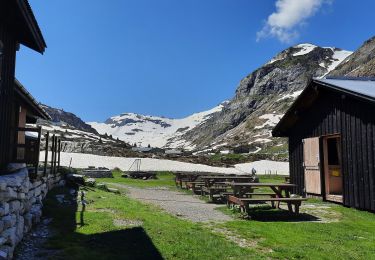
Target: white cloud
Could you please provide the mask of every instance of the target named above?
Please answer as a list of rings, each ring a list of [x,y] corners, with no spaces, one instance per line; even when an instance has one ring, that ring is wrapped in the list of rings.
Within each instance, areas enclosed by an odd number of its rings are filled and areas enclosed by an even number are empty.
[[[269,16],[262,30],[257,33],[257,41],[263,38],[268,37],[274,37],[278,38],[282,42],[289,43],[294,40],[299,36],[298,29],[308,18],[312,16],[321,8],[323,4],[330,3],[334,0],[276,0],[276,11]]]

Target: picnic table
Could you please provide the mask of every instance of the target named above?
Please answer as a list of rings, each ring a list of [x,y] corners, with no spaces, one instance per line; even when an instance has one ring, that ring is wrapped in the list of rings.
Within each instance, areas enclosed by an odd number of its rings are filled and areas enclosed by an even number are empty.
[[[255,176],[246,176],[240,175],[242,176],[234,175],[221,175],[219,176],[201,176],[200,178],[204,183],[204,184],[201,188],[201,195],[208,195],[210,199],[210,200],[214,201],[216,199],[221,198],[224,196],[221,194],[228,192],[229,185],[225,184],[229,181],[246,182],[250,182],[255,180]]]
[[[219,182],[222,182],[223,184],[229,181],[242,182],[250,182],[256,179],[254,176],[251,176],[225,175],[216,176],[218,175],[214,176],[203,176],[199,177],[204,181],[206,187],[209,187]]]
[[[256,188],[265,187],[269,187],[277,196],[281,198],[286,197],[290,197],[290,190],[295,187],[297,187],[297,185],[288,183],[257,183],[251,182],[247,183],[233,182],[225,182],[225,184],[232,187],[235,195],[241,196],[243,192],[251,192]],[[283,194],[284,191],[284,196]]]
[[[185,181],[185,183],[194,181],[199,177],[199,173],[195,173],[191,172],[193,173],[175,173],[175,183],[177,187],[183,188],[183,184]]]
[[[290,190],[298,185],[287,183],[246,183],[226,182],[226,184],[232,187],[233,191],[233,195],[228,195],[227,200],[228,206],[235,204],[239,205],[244,211],[248,212],[250,203],[272,202],[271,203],[274,208],[274,203],[277,203],[278,208],[281,201],[287,203],[289,212],[293,212],[293,204],[295,208],[294,213],[298,214],[300,205],[302,201],[306,200],[306,198],[294,198],[290,197]],[[254,188],[269,187],[274,193],[254,193]],[[251,196],[243,196],[246,194]]]

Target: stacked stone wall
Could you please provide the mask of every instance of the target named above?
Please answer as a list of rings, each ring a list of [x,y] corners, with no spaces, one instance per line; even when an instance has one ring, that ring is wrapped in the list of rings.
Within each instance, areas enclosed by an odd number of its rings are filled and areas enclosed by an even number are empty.
[[[34,224],[38,223],[40,221],[42,213],[43,200],[46,196],[49,190],[57,186],[63,186],[65,182],[60,174],[44,176],[39,176],[34,180],[30,180],[27,168],[23,167],[11,174],[0,176],[0,259],[11,259],[16,246],[22,239],[25,233],[29,232]]]

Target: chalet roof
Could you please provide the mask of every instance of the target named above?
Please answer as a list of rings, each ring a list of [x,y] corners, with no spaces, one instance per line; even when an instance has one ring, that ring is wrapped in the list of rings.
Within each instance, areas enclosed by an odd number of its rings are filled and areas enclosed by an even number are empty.
[[[349,95],[364,100],[375,103],[375,78],[371,78],[335,77],[329,77],[321,79],[312,79],[310,82],[300,95],[291,106],[272,131],[272,135],[275,136],[282,137],[287,136],[286,132],[298,121],[298,112],[306,109],[313,104],[318,96],[318,88],[330,89],[339,93]]]
[[[352,94],[358,96],[365,98],[372,99],[375,101],[375,78],[326,78],[324,79],[314,79],[315,82],[325,85],[328,87]]]
[[[46,47],[46,44],[38,24],[36,20],[32,10],[29,4],[28,0],[7,0],[5,1],[0,1],[0,20],[4,21],[7,25],[11,27],[10,29],[15,36],[16,40],[20,43],[38,52],[43,53]]]
[[[26,89],[16,78],[15,81],[15,89],[17,97],[18,97],[28,105],[29,105],[34,115],[33,116],[47,120],[51,120],[51,118],[49,115],[35,99]]]

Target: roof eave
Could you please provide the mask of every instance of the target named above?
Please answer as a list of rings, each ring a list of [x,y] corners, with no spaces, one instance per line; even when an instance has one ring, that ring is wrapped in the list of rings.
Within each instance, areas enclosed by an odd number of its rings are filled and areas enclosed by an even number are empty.
[[[285,113],[284,115],[272,130],[272,132],[271,132],[273,137],[287,137],[287,133],[281,129],[285,122],[286,118],[292,114],[296,107],[299,101],[302,99],[308,88],[314,80],[312,79],[311,78],[302,92],[296,99],[288,109]]]
[[[32,41],[30,42],[22,42],[22,44],[42,54],[44,53],[47,46],[43,36],[30,6],[27,0],[16,0],[17,5],[25,21],[25,23],[32,39]]]
[[[20,94],[24,101],[34,109],[34,110],[39,114],[35,116],[46,120],[51,120],[51,118],[49,114],[45,111],[35,99],[26,89],[17,79],[15,79],[15,83],[17,86]]]
[[[352,91],[351,91],[347,89],[336,86],[320,80],[318,79],[313,79],[313,82],[319,84],[336,91],[339,91],[340,93],[347,94],[354,97],[368,101],[373,103],[375,102],[375,98],[367,95]]]

